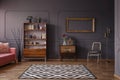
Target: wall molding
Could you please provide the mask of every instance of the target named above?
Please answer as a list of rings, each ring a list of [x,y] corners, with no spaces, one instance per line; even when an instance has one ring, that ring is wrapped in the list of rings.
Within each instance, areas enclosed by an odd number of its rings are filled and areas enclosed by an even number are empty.
[[[115,74],[114,73],[114,77],[120,80],[120,76]]]
[[[49,24],[50,22],[50,14],[48,10],[6,10],[4,14],[4,38],[7,40],[14,40],[14,37],[13,39],[12,34],[9,30],[12,28],[14,28],[14,27],[11,26],[15,26],[15,28],[21,28],[20,27],[24,25],[21,25],[27,21],[26,18],[28,15],[35,16],[33,17],[38,16],[40,16],[44,21],[46,19]],[[12,19],[14,20],[7,20],[11,18],[11,17],[14,17]],[[9,35],[10,36],[7,35],[8,33]],[[10,25],[13,24],[15,25]],[[16,27],[17,26],[19,27]]]

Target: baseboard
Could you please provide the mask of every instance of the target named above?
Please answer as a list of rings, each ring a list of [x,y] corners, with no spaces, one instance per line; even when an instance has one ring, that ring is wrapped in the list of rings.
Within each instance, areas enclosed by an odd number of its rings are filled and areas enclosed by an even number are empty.
[[[81,61],[86,61],[86,59],[62,59],[65,60],[71,60],[76,61],[74,60]],[[61,59],[47,59],[47,61],[61,61]]]
[[[115,74],[114,75],[115,78],[120,80],[120,76]]]
[[[60,61],[60,59],[47,59],[47,61]]]
[[[110,62],[113,61],[114,63],[114,59],[102,59],[109,62],[110,60]]]
[[[109,62],[114,62],[114,59],[102,59],[99,61],[106,62],[104,61]],[[60,61],[62,59],[47,59],[47,61]],[[77,59],[77,61],[87,61],[87,59]],[[66,60],[76,60],[74,59],[63,59]],[[96,61],[96,59],[91,59],[92,61]]]

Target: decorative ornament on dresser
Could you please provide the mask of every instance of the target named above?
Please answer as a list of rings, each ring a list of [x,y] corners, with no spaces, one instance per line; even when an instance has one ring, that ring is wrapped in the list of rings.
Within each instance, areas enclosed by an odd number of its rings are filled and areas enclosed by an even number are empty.
[[[62,35],[63,39],[63,45],[67,45],[67,35],[65,34]]]
[[[29,16],[25,19],[30,21],[28,22],[31,23],[33,18],[32,16]]]

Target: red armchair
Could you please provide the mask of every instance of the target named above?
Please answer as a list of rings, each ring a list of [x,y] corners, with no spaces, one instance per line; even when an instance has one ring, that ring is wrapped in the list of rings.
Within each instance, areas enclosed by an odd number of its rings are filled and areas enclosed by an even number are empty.
[[[0,53],[0,66],[7,64],[13,61],[16,63],[17,63],[16,54],[16,48],[10,48],[10,51],[6,53]]]

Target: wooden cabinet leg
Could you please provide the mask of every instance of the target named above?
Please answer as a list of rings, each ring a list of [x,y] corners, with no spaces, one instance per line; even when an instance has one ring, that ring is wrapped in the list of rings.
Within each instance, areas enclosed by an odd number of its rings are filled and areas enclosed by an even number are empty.
[[[61,61],[63,61],[62,58],[62,54],[61,57]]]

